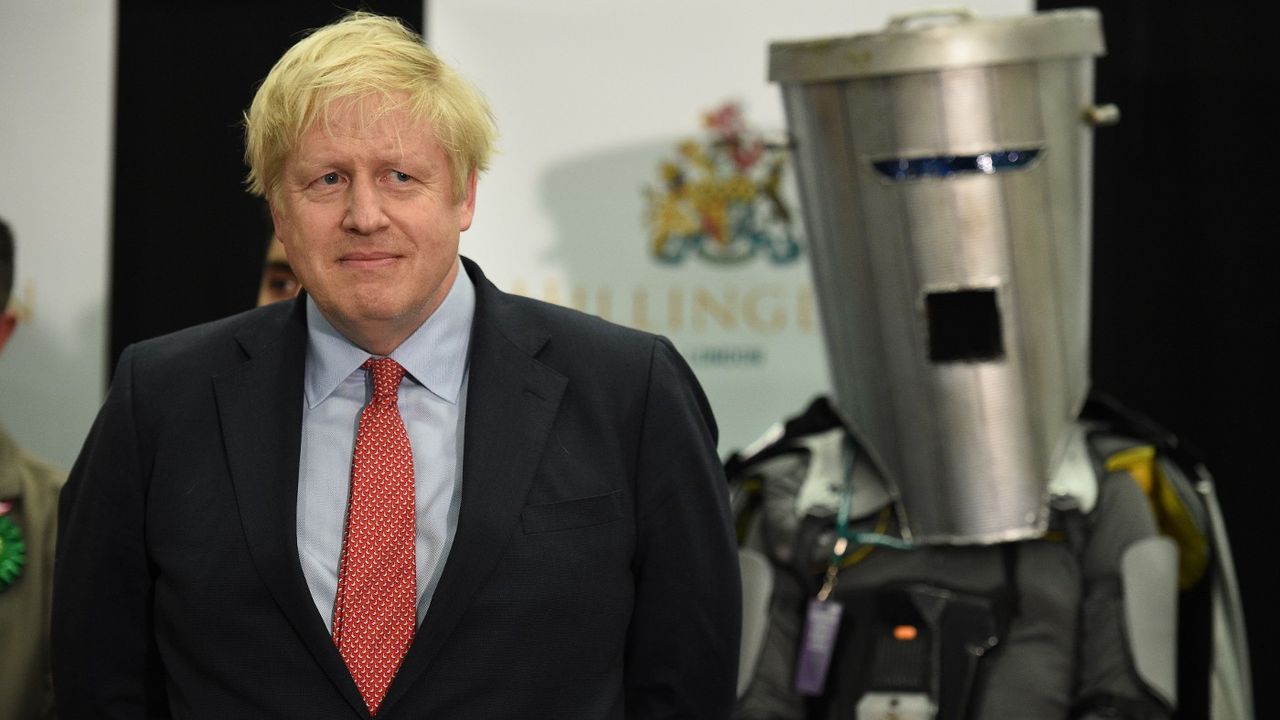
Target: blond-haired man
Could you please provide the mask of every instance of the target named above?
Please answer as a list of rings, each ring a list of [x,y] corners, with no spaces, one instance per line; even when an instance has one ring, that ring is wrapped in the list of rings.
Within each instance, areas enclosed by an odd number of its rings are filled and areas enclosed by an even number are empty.
[[[111,391],[64,493],[54,616],[55,684],[63,717],[530,718],[727,718],[733,701],[739,626],[737,563],[710,408],[690,371],[666,340],[500,292],[457,249],[476,209],[477,178],[488,162],[495,129],[483,99],[407,30],[387,18],[357,13],[304,39],[280,58],[245,115],[250,188],[269,200],[277,235],[305,292],[296,299],[136,345],[123,353]]]

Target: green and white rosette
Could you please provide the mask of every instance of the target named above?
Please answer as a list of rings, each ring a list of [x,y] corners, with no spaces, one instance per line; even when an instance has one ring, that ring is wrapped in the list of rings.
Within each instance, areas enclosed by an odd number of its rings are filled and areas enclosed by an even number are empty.
[[[26,550],[22,530],[6,515],[0,515],[0,592],[11,586],[21,574],[26,561]]]

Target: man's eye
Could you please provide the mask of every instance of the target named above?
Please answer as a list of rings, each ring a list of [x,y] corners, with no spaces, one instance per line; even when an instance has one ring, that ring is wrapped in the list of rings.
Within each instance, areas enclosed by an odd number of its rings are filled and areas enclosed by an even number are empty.
[[[392,171],[390,175],[393,181],[400,183],[407,183],[413,178],[406,173],[399,171]]]
[[[298,281],[292,276],[283,276],[272,278],[267,282],[274,296],[285,298],[295,296],[300,288]]]
[[[320,178],[320,182],[325,185],[336,185],[341,179],[339,174],[335,172],[330,172]]]

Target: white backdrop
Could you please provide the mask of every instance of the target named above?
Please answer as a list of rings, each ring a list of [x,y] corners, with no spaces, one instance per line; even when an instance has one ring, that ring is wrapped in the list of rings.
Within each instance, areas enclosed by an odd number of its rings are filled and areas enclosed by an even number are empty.
[[[101,401],[105,385],[110,166],[114,103],[115,3],[98,0],[0,0],[0,214],[13,227],[17,242],[15,293],[25,318],[0,357],[0,421],[21,445],[66,469],[74,459]]]
[[[734,263],[685,252],[679,261],[663,261],[654,256],[655,209],[691,217],[687,235],[721,256],[730,249],[711,240],[718,211],[728,206],[711,199],[696,209],[697,188],[668,182],[673,172],[703,191],[729,193],[736,187],[750,197],[728,211],[744,213],[747,222],[718,236],[745,248],[744,234],[804,242],[788,165],[779,195],[796,221],[790,232],[769,220],[772,207],[759,189],[766,183],[767,166],[782,154],[771,151],[746,170],[730,161],[703,117],[732,102],[740,108],[744,142],[785,140],[783,112],[778,88],[767,82],[767,43],[870,31],[882,28],[890,16],[919,6],[901,0],[768,2],[764,0],[657,0],[592,3],[581,0],[432,0],[426,4],[428,42],[484,92],[498,119],[501,153],[479,185],[477,220],[463,238],[463,253],[477,260],[499,287],[586,310],[619,322],[669,335],[690,362],[711,398],[721,429],[721,453],[744,446],[780,417],[798,410],[829,385],[819,323],[812,304],[807,256],[780,263],[765,247]],[[979,15],[998,16],[1032,12],[1028,0],[982,0],[968,3]],[[707,158],[720,161],[710,170],[698,162]],[[662,246],[675,255],[678,242]]]

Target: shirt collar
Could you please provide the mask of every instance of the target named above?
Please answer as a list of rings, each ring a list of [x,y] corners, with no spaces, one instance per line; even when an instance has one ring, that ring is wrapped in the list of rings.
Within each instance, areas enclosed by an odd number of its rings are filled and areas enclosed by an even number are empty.
[[[475,308],[475,288],[465,270],[459,265],[452,287],[441,305],[405,340],[389,356],[403,367],[409,376],[437,396],[453,405],[457,403],[466,368],[472,322]],[[305,375],[305,396],[309,407],[313,408],[323,401],[371,355],[348,340],[323,316],[310,295],[305,298],[308,330],[308,342]]]

